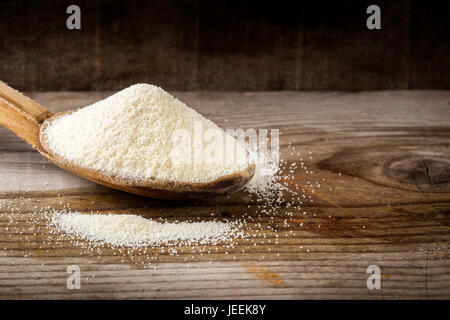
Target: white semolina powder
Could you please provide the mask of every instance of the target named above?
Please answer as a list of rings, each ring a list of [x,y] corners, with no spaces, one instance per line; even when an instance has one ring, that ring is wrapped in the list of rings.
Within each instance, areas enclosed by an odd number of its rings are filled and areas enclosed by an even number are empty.
[[[209,120],[159,87],[147,84],[135,84],[103,100],[56,119],[50,123],[45,132],[50,149],[59,156],[78,165],[122,178],[139,180],[154,179],[166,181],[193,182],[208,182],[246,168],[248,164],[245,147]],[[203,134],[200,141],[196,139],[199,129]],[[180,132],[188,134],[187,138],[180,138]],[[200,153],[194,148],[201,148]],[[216,157],[208,158],[212,154]]]
[[[274,160],[267,154],[261,152],[257,153],[258,159],[255,163],[255,172],[252,178],[245,187],[245,190],[260,197],[262,199],[269,200],[274,197],[282,191],[286,189],[279,181],[278,174],[281,174],[281,170],[278,163]]]
[[[247,168],[249,160],[246,148],[210,121],[160,88],[146,84],[137,84],[123,90],[103,100],[56,119],[48,127],[45,133],[49,145],[53,152],[66,159],[79,165],[124,178],[141,179],[153,178],[186,182],[200,182],[211,181],[223,176]],[[238,222],[203,221],[199,222],[160,222],[146,219],[140,216],[128,214],[84,214],[68,211],[53,211],[50,216],[51,225],[58,231],[95,244],[108,244],[114,247],[132,247],[136,248],[173,243],[188,245],[197,244],[213,244],[243,236],[242,225]],[[277,177],[280,169],[277,163],[264,154],[260,154],[256,163],[255,174],[246,187],[246,191],[258,195],[258,202],[265,201],[272,204],[272,198],[280,201],[281,193],[285,188],[280,183]],[[180,139],[175,139],[177,130],[184,130],[194,137],[199,121],[203,132],[213,130],[226,138],[211,141],[224,151],[223,161],[206,162],[195,158],[195,141],[181,141],[182,146],[189,145],[193,148],[179,149]],[[193,162],[177,161],[194,157]],[[173,150],[178,152],[174,159]],[[235,149],[226,148],[231,144]]]
[[[137,215],[125,214],[83,214],[76,212],[54,212],[51,217],[51,223],[58,229],[70,235],[74,235],[80,238],[91,242],[103,244],[104,243],[112,245],[114,247],[142,247],[161,244],[166,244],[171,242],[204,243],[213,243],[225,240],[232,236],[237,236],[238,232],[234,224],[216,221],[188,222],[160,222],[149,220]]]

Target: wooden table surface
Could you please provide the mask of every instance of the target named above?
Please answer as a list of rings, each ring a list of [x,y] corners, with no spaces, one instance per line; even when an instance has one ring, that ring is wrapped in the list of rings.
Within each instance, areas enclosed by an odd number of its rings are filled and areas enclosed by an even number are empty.
[[[321,187],[301,209],[280,207],[273,220],[262,215],[252,228],[260,230],[258,246],[239,238],[233,248],[226,249],[222,246],[205,246],[192,253],[190,248],[180,248],[180,255],[174,256],[153,247],[145,254],[103,248],[90,252],[54,235],[36,210],[48,206],[59,210],[69,204],[72,210],[138,214],[150,218],[162,217],[179,220],[216,217],[234,220],[261,215],[260,210],[250,195],[242,192],[229,196],[191,202],[172,202],[149,199],[105,188],[72,175],[54,166],[5,128],[0,129],[0,298],[74,299],[85,298],[163,298],[361,299],[450,298],[450,91],[384,91],[380,92],[300,92],[218,93],[179,92],[173,93],[224,128],[280,128],[281,155],[289,163],[299,160],[288,148],[289,141],[303,157],[312,174],[296,169],[294,182],[305,185],[307,180],[323,182]],[[43,92],[29,94],[53,112],[86,105],[111,94],[107,92]],[[66,285],[68,265],[79,265],[81,272],[81,289],[69,290]],[[368,290],[368,265],[378,265],[381,271],[381,289]],[[290,210],[296,223],[283,224]],[[278,242],[274,241],[274,233],[267,226],[277,230]],[[200,249],[211,252],[200,254]]]

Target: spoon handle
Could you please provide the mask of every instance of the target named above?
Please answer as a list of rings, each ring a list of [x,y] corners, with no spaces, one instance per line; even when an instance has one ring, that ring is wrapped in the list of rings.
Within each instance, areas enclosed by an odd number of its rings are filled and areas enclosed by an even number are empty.
[[[4,126],[20,137],[28,143],[32,145],[35,149],[39,149],[39,135],[40,125],[44,120],[53,115],[53,113],[41,105],[12,88],[0,81],[0,124]]]

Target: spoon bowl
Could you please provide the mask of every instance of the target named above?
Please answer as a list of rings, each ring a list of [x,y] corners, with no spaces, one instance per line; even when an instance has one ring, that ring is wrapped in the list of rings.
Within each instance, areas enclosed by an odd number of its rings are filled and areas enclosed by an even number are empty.
[[[201,182],[189,183],[177,181],[168,181],[150,178],[141,180],[127,179],[113,175],[109,175],[101,171],[83,167],[57,155],[50,147],[46,134],[46,128],[57,118],[71,113],[73,110],[54,114],[41,105],[0,81],[0,123],[30,144],[46,158],[58,166],[77,175],[102,185],[135,194],[156,198],[174,200],[180,200],[205,197],[237,191],[243,188],[253,176],[255,171],[255,164],[249,164],[245,169],[219,178],[210,182]]]

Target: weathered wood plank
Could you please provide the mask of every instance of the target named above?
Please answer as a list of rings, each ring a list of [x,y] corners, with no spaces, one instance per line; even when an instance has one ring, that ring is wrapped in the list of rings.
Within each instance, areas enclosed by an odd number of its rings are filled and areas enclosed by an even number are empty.
[[[7,30],[0,35],[0,79],[21,90],[117,90],[139,81],[156,83],[169,90],[234,90],[238,91],[267,90],[367,90],[390,89],[450,89],[449,74],[450,69],[448,31],[450,27],[447,15],[447,1],[421,2],[405,0],[398,1],[378,0],[382,15],[381,30],[368,30],[366,26],[367,8],[372,3],[365,1],[333,1],[324,6],[321,2],[296,0],[281,4],[276,1],[224,1],[186,0],[182,2],[165,0],[103,1],[77,0],[82,12],[81,30],[69,31],[66,27],[68,3],[56,0],[36,1],[26,0],[0,1],[0,30]]]
[[[450,298],[450,129],[449,92],[440,91],[400,92],[346,93],[333,92],[221,93],[178,92],[174,94],[224,127],[237,128],[280,128],[282,157],[290,163],[298,160],[298,151],[313,174],[297,169],[293,182],[303,186],[308,181],[322,181],[322,187],[310,194],[315,202],[305,202],[302,210],[280,207],[274,217],[262,216],[249,195],[242,192],[228,196],[190,202],[171,202],[144,198],[104,188],[67,173],[53,166],[4,128],[0,130],[0,298],[69,298],[252,298],[321,299]],[[164,217],[169,220],[213,218],[248,219],[248,233],[256,237],[236,240],[234,247],[215,246],[177,247],[178,255],[172,256],[158,248],[130,251],[107,248],[89,249],[77,247],[71,242],[51,233],[43,216],[35,212],[37,207],[63,208],[68,203],[72,210],[138,214],[150,218]],[[63,92],[53,93],[31,93],[34,98],[54,112],[82,106],[104,97],[110,93]],[[67,265],[78,264],[82,271],[82,290],[66,289]],[[368,290],[366,268],[374,263],[382,269],[382,290]],[[285,226],[288,211],[295,221]],[[294,153],[288,146],[289,142],[296,148]]]

